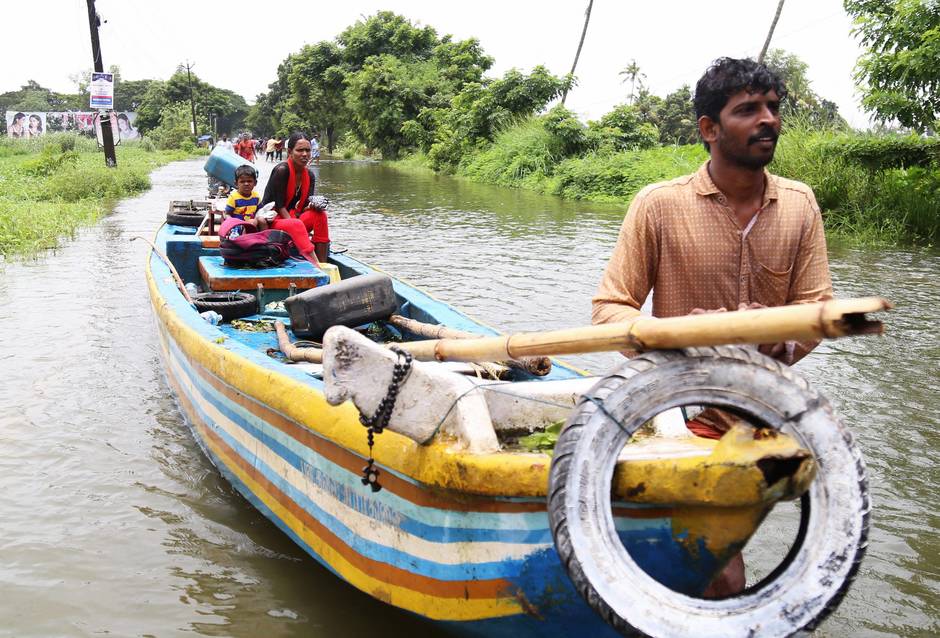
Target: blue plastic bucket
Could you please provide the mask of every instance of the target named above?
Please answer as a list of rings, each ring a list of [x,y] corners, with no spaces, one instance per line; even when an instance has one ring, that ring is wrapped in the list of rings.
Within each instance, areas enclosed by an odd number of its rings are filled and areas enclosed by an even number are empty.
[[[235,188],[235,169],[242,165],[251,165],[257,172],[257,167],[251,162],[245,159],[229,149],[218,147],[213,150],[208,157],[203,169],[210,175],[230,186]]]

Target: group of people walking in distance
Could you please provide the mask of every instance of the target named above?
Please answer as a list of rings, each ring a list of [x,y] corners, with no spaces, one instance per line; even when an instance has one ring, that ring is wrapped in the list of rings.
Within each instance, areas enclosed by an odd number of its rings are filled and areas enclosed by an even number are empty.
[[[244,132],[233,142],[229,140],[227,134],[223,133],[213,148],[223,147],[233,151],[248,161],[253,162],[260,159],[263,154],[267,162],[282,162],[285,145],[285,141],[278,136],[273,136],[269,138],[263,138],[253,139],[249,132]],[[320,162],[320,148],[317,133],[307,138],[311,145],[311,154],[310,161],[316,165]]]

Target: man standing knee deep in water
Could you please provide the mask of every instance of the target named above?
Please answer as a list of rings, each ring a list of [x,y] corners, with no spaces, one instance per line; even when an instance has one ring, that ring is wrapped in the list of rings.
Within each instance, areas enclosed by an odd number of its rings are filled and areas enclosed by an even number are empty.
[[[823,301],[833,297],[821,214],[811,189],[804,184],[770,174],[764,167],[772,161],[781,126],[780,103],[787,96],[784,84],[770,69],[749,59],[717,59],[697,83],[694,102],[699,132],[711,157],[696,173],[645,187],[633,199],[593,303],[593,323],[629,321],[639,316],[642,305],[652,290],[652,315],[662,317]],[[738,554],[705,594],[718,597],[741,592],[745,584],[743,561]],[[760,351],[790,365],[796,362],[818,345],[818,341],[763,344]],[[718,439],[729,427],[727,415],[708,409],[688,425],[699,436]]]

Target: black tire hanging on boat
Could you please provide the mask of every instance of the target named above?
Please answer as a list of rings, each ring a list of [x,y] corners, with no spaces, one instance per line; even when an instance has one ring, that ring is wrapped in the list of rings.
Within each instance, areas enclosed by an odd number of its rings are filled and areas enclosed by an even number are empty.
[[[193,213],[181,212],[168,212],[166,216],[166,222],[173,225],[189,227],[199,227],[207,212],[197,212]]]
[[[839,605],[856,574],[867,547],[870,505],[865,464],[850,432],[834,414],[828,402],[788,367],[755,351],[735,346],[647,352],[621,365],[580,398],[557,442],[550,472],[548,510],[556,549],[575,587],[592,608],[623,635],[767,636],[790,635],[801,630],[812,630]],[[809,522],[771,581],[724,600],[697,599],[673,591],[653,579],[631,558],[616,534],[611,511],[610,486],[619,451],[642,424],[664,410],[685,405],[711,405],[728,409],[757,424],[785,430],[816,456],[818,474],[808,490]],[[603,547],[609,555],[595,557],[590,550]]]
[[[191,297],[198,312],[214,311],[220,314],[225,322],[252,315],[258,313],[258,300],[252,293],[234,292],[204,292]]]

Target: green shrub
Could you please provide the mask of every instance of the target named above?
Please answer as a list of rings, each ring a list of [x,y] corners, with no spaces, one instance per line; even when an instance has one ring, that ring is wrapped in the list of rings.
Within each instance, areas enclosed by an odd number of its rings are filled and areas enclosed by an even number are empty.
[[[78,152],[71,150],[58,152],[55,149],[59,148],[58,145],[47,145],[41,153],[23,162],[22,167],[25,172],[33,176],[44,176],[51,175],[59,171],[75,165],[78,159]]]
[[[498,134],[493,144],[486,150],[472,156],[459,168],[462,174],[478,181],[513,186],[523,180],[537,180],[550,174],[555,164],[561,157],[556,140],[539,119],[531,118]]]
[[[191,131],[191,118],[190,107],[183,103],[176,103],[165,106],[161,111],[160,124],[148,134],[158,149],[169,150],[181,149],[187,152],[195,151],[195,145]]]
[[[587,127],[577,119],[574,113],[560,105],[551,109],[541,120],[545,128],[554,138],[553,145],[558,156],[567,157],[581,153],[588,147]]]
[[[841,157],[846,161],[858,164],[871,170],[882,170],[894,168],[904,168],[917,166],[926,167],[940,162],[940,138],[923,138],[913,133],[908,135],[894,134],[844,134],[835,137],[824,144],[827,151]]]
[[[644,121],[642,115],[634,105],[621,104],[603,116],[599,121],[590,123],[589,137],[594,148],[603,152],[609,149],[615,151],[622,151],[653,148],[659,145],[660,131],[655,125]]]
[[[647,185],[693,172],[708,158],[703,147],[696,145],[662,147],[609,154],[594,153],[581,157],[567,159],[559,164],[553,177],[550,192],[567,197],[600,201],[628,201],[634,194]]]
[[[345,135],[340,141],[334,149],[333,154],[338,155],[347,160],[356,159],[363,159],[369,156],[368,149],[352,135]]]
[[[61,138],[59,145],[63,152],[74,151],[77,144],[77,140],[78,136],[75,134],[67,134]]]
[[[74,202],[84,199],[95,199],[99,200],[114,199],[130,195],[150,187],[149,174],[137,168],[123,166],[119,160],[118,168],[110,168],[103,165],[92,166],[86,165],[74,167],[58,172],[50,177],[48,184],[51,193],[68,202]]]
[[[787,126],[781,138],[771,170],[782,176],[801,181],[812,187],[823,214],[827,230],[855,242],[866,243],[896,243],[908,241],[936,241],[940,236],[940,168],[934,165],[875,170],[874,166],[917,161],[927,158],[935,147],[933,141],[894,136],[883,136],[887,142],[877,141],[872,135],[815,129],[803,125]]]

